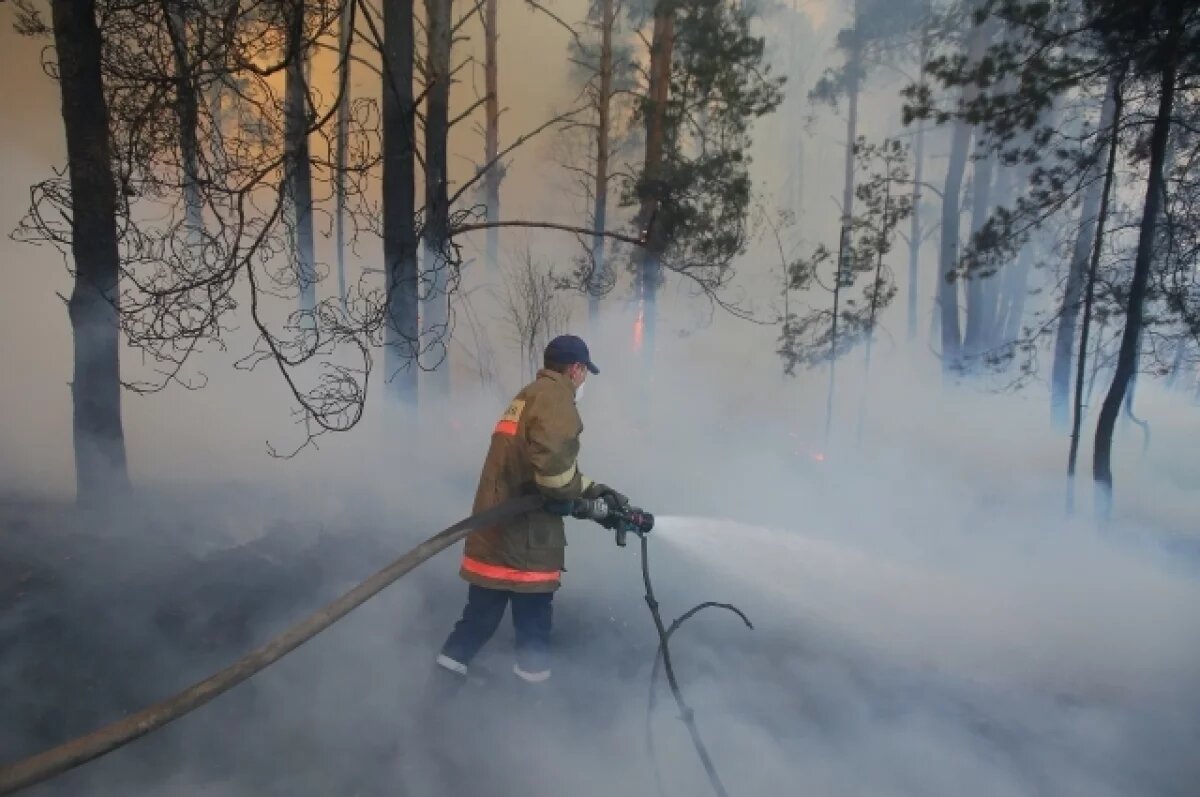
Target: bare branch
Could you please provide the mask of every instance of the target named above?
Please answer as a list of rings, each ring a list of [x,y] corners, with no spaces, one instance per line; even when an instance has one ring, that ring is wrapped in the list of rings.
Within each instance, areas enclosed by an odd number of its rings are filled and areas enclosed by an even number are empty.
[[[550,222],[513,220],[492,222],[464,223],[454,226],[449,233],[451,237],[470,232],[491,228],[512,227],[557,230],[585,236],[602,236],[638,246],[645,246],[646,242],[644,237],[637,238],[616,232],[595,230],[577,226]]]

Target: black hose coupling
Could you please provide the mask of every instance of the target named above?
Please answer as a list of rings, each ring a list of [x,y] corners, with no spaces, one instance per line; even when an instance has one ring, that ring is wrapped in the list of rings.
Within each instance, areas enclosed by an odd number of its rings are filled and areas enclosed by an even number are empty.
[[[650,513],[635,507],[621,507],[610,505],[603,499],[588,499],[580,498],[572,500],[550,500],[543,505],[546,512],[593,521],[615,532],[616,545],[625,547],[627,534],[631,532],[642,536],[654,528],[654,516]]]

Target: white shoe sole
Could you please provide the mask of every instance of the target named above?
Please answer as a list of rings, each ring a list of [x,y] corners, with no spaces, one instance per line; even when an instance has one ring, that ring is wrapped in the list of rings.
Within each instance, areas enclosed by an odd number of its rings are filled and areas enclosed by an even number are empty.
[[[435,660],[437,665],[449,671],[461,676],[466,676],[468,672],[468,666],[443,654],[439,654]]]
[[[541,683],[549,679],[551,675],[551,670],[546,670],[532,673],[522,670],[519,665],[514,664],[513,673],[523,680],[529,683]]]

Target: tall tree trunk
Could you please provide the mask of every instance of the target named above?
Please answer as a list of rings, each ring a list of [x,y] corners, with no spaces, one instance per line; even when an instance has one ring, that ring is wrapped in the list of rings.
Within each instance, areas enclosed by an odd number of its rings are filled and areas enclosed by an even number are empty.
[[[1027,242],[1021,249],[1015,267],[1008,269],[1003,285],[1005,311],[998,325],[1000,337],[1000,346],[1012,346],[1021,337],[1025,306],[1028,296],[1028,282],[1034,258],[1034,246]]]
[[[1147,435],[1144,447],[1148,447],[1148,435],[1146,422],[1137,418],[1134,412],[1134,402],[1138,380],[1142,349],[1142,337],[1140,333],[1135,343],[1134,356],[1133,355],[1135,366],[1128,382],[1122,404],[1123,412],[1121,416],[1127,429],[1129,422],[1139,425]]]
[[[1176,16],[1165,40],[1164,64],[1161,75],[1160,101],[1150,140],[1150,165],[1133,276],[1128,297],[1125,325],[1122,334],[1116,369],[1111,386],[1103,402],[1097,425],[1093,466],[1100,516],[1107,519],[1111,516],[1112,486],[1111,454],[1113,430],[1128,385],[1137,367],[1137,348],[1142,329],[1144,303],[1153,257],[1159,213],[1163,197],[1164,166],[1174,100],[1178,57],[1182,33],[1180,21],[1181,7],[1174,7]]]
[[[1083,302],[1083,315],[1075,382],[1074,408],[1068,460],[1067,515],[1073,514],[1075,506],[1074,485],[1084,405],[1084,387],[1091,320],[1102,245],[1115,169],[1116,156],[1119,145],[1119,128],[1122,106],[1121,86],[1124,75],[1124,68],[1110,75],[1102,117],[1107,123],[1109,151],[1098,206],[1092,214],[1084,217],[1084,224],[1090,224],[1090,263],[1086,276],[1086,291]],[[1079,239],[1085,235],[1081,225],[1071,266],[1073,274],[1076,267],[1075,259],[1079,256]],[[1084,212],[1088,213],[1090,196],[1085,198]],[[1073,331],[1068,342],[1073,341]]]
[[[957,280],[954,273],[958,266],[960,227],[960,207],[963,179],[973,130],[969,123],[960,119],[954,123],[943,197],[937,300],[940,310],[942,372],[948,376],[961,370],[963,345],[959,315]],[[971,32],[968,48],[969,63],[976,63],[982,58],[991,36],[989,25],[976,25]],[[978,95],[979,87],[971,82],[962,88],[963,105],[971,103]]]
[[[911,342],[915,339],[918,320],[918,290],[920,255],[923,233],[921,222],[921,204],[924,160],[925,122],[922,118],[918,123],[914,143],[914,174],[912,191],[909,240],[909,258],[907,300],[907,339]],[[927,67],[930,39],[931,13],[927,3],[919,54],[919,84],[924,82]]]
[[[305,0],[289,0],[286,6],[286,33],[287,65],[285,74],[284,143],[286,191],[290,209],[294,252],[296,259],[296,277],[299,289],[300,311],[311,314],[316,305],[316,278],[313,221],[311,164],[308,135],[309,117],[308,89],[305,71],[307,57],[304,28],[306,8]],[[310,326],[315,320],[309,315],[303,323]]]
[[[826,419],[823,448],[828,452],[831,436],[834,402],[841,290],[853,283],[853,246],[852,231],[855,191],[854,171],[857,137],[859,91],[862,72],[861,46],[859,38],[858,6],[856,1],[852,6],[853,23],[847,47],[845,71],[848,108],[844,162],[842,209],[838,254],[833,289],[833,302],[827,395]]]
[[[335,223],[335,242],[339,297],[344,311],[347,311],[347,285],[345,263],[345,225],[347,193],[346,188],[346,172],[349,137],[351,102],[350,80],[352,63],[350,49],[353,38],[353,27],[355,23],[355,3],[348,0],[342,9],[339,26],[339,93],[336,122],[335,185],[336,216]]]
[[[213,168],[223,173],[229,169],[228,154],[225,148],[225,88],[223,78],[210,82],[209,93],[206,99],[211,122],[210,133],[211,138],[210,145]]]
[[[838,256],[838,270],[835,276],[830,344],[826,410],[823,444],[824,451],[828,453],[831,437],[836,379],[837,348],[839,328],[840,298],[839,285],[842,279],[843,267],[850,244],[850,230],[844,224],[840,230]]]
[[[1107,319],[1103,314],[1098,321],[1098,327],[1095,337],[1096,343],[1089,372],[1088,385],[1084,401],[1085,406],[1091,406],[1096,384],[1102,366],[1103,344],[1104,340],[1103,335]]]
[[[1132,422],[1140,426],[1145,434],[1148,442],[1148,434],[1146,422],[1138,419],[1134,414],[1134,407],[1135,395],[1139,379],[1139,369],[1136,365],[1127,387],[1124,400],[1124,417],[1127,422]],[[1171,136],[1169,129],[1163,168],[1164,178],[1162,185],[1163,194],[1162,203],[1166,205],[1166,179],[1170,174],[1175,160],[1176,138]],[[1165,227],[1161,220],[1156,226],[1156,248],[1160,243],[1164,251],[1167,245]],[[1143,340],[1143,335],[1139,334],[1135,350],[1135,363],[1140,364]],[[1152,259],[1151,268],[1156,264]]]
[[[1105,180],[1093,179],[1086,190],[1082,204],[1080,223],[1065,284],[1061,309],[1056,330],[1051,379],[1051,415],[1053,425],[1058,428],[1066,427],[1068,416],[1069,384],[1077,320],[1085,273],[1094,248],[1093,243],[1096,236],[1097,218],[1102,202],[1102,185]],[[1103,131],[1111,128],[1114,111],[1114,96],[1121,76],[1115,73],[1110,77],[1102,107],[1100,122],[1097,129]]]
[[[966,357],[972,359],[980,357],[987,350],[986,337],[987,330],[986,289],[985,283],[992,278],[977,273],[968,275],[966,282],[966,322],[963,347]],[[994,160],[981,136],[975,134],[976,152],[972,185],[972,206],[971,239],[983,228],[990,215],[991,207],[990,197],[994,171]]]
[[[996,350],[1004,343],[999,319],[1002,291],[1011,271],[1010,263],[998,264],[992,273],[981,282],[982,304],[980,313],[981,341],[982,351]],[[994,166],[996,170],[992,194],[992,208],[1010,208],[1014,206],[1015,184],[1018,173],[1024,178],[1024,171],[998,162]]]
[[[804,137],[797,135],[789,141],[785,140],[785,149],[791,149],[785,156],[790,164],[788,181],[787,206],[795,219],[802,218],[804,213],[803,193],[804,177]],[[788,48],[788,81],[797,85],[805,81],[802,62],[799,56],[799,48],[792,46]],[[792,123],[796,131],[805,127],[808,110],[808,106],[797,92],[792,103]],[[792,0],[789,18],[788,42],[799,42],[800,32],[798,21],[805,19],[804,12],[797,7],[797,0]]]
[[[418,321],[418,297],[417,236],[415,228],[415,115],[413,87],[413,59],[414,43],[413,0],[383,0],[384,44],[382,102],[383,144],[382,192],[383,212],[383,240],[388,312],[385,330],[385,382],[388,394],[399,403],[415,409],[418,399],[417,369]]]
[[[605,258],[605,236],[608,199],[610,128],[610,116],[613,87],[613,66],[612,35],[616,17],[613,0],[602,0],[601,15],[600,87],[597,102],[596,150],[593,217],[592,268],[588,292],[589,322],[594,330],[598,322],[600,295],[607,282],[607,266]]]
[[[854,178],[855,152],[857,137],[859,91],[862,70],[861,48],[858,31],[857,2],[853,8],[854,24],[850,31],[850,40],[847,47],[845,71],[848,109],[844,161],[844,176],[842,204],[842,225],[849,229],[853,220],[855,183]]]
[[[890,206],[891,178],[885,183],[885,194],[882,212],[883,216],[877,248],[877,261],[873,279],[865,344],[864,372],[857,426],[857,441],[861,447],[863,424],[869,388],[873,339],[878,307],[879,292],[881,287],[882,263],[887,241],[886,232]]]
[[[955,272],[958,261],[960,213],[960,201],[968,147],[972,131],[970,125],[958,120],[953,127],[951,146],[943,194],[937,301],[940,309],[941,351],[943,373],[957,372],[962,366],[962,345],[958,301],[958,281]]]
[[[500,217],[500,186],[503,175],[501,163],[495,161],[499,151],[499,125],[500,109],[498,95],[498,0],[486,0],[484,12],[485,54],[485,90],[486,94],[485,111],[486,119],[484,164],[491,164],[484,179],[487,221],[494,224]],[[487,267],[494,275],[499,269],[499,227],[489,227],[486,232],[486,253]]]
[[[663,231],[664,225],[655,221],[663,189],[659,181],[664,155],[666,114],[674,43],[674,12],[670,3],[661,1],[656,4],[650,55],[648,108],[646,114],[646,143],[639,220],[644,229],[648,229],[647,242],[639,256],[638,287],[640,300],[641,352],[643,363],[648,366],[652,362],[655,339],[657,289],[661,280],[662,258],[668,242]]]
[[[119,262],[116,215],[117,190],[111,167],[108,111],[101,78],[101,41],[94,0],[53,0],[51,8],[68,157],[68,169],[71,197],[71,245],[75,268],[74,284],[68,307],[74,342],[73,399],[73,425],[77,497],[82,504],[100,501],[128,488],[129,483],[121,414],[121,390],[119,352]]]
[[[164,17],[172,47],[176,89],[175,111],[179,128],[181,163],[183,174],[183,191],[185,210],[184,227],[190,258],[200,257],[198,249],[202,242],[203,222],[203,201],[199,185],[199,151],[198,134],[199,118],[198,95],[193,77],[188,45],[188,19],[185,6],[172,3]]]
[[[422,286],[425,292],[423,303],[425,314],[422,324],[422,371],[432,399],[444,399],[450,394],[450,340],[449,305],[453,260],[450,254],[448,193],[447,189],[452,0],[425,0],[426,16],[426,76],[428,83],[425,106],[425,201],[424,252]]]

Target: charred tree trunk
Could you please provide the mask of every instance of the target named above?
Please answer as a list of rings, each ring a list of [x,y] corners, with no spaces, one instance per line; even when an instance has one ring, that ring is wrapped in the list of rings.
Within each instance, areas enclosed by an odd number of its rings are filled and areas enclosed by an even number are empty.
[[[450,250],[448,182],[448,151],[452,0],[425,0],[427,45],[426,52],[425,151],[425,185],[424,252],[422,283],[425,315],[422,324],[422,368],[431,397],[438,399],[448,397],[450,390],[449,342],[450,337],[449,300],[454,265]]]
[[[346,187],[346,173],[351,109],[350,86],[351,67],[350,50],[353,36],[355,2],[346,2],[341,13],[339,32],[339,93],[336,122],[335,183],[335,242],[339,297],[344,311],[347,311],[347,285],[345,263],[345,225],[347,192]]]
[[[1097,219],[1102,202],[1102,184],[1105,180],[1094,179],[1089,185],[1083,200],[1079,227],[1065,284],[1061,310],[1056,331],[1051,380],[1051,414],[1054,427],[1065,428],[1068,418],[1069,384],[1077,320],[1087,267],[1094,248],[1093,243],[1097,234]],[[1111,129],[1114,110],[1114,97],[1120,77],[1115,73],[1109,80],[1098,130]],[[1081,344],[1081,351],[1087,347]]]
[[[503,175],[502,166],[497,160],[499,149],[499,125],[500,109],[498,97],[498,0],[486,0],[484,12],[485,54],[485,111],[486,119],[484,164],[490,164],[484,181],[487,221],[493,224],[499,221],[500,186]],[[495,274],[499,267],[499,227],[489,227],[486,232],[486,253],[487,267]]]
[[[1164,43],[1163,62],[1160,84],[1160,100],[1150,140],[1150,165],[1133,275],[1128,297],[1125,326],[1122,333],[1116,368],[1111,385],[1102,405],[1096,431],[1093,475],[1098,487],[1099,514],[1107,520],[1111,515],[1112,489],[1111,453],[1113,430],[1128,385],[1137,367],[1137,349],[1142,330],[1145,297],[1152,263],[1159,216],[1164,190],[1164,166],[1176,86],[1177,65],[1183,32],[1179,16],[1181,9],[1175,6],[1176,17]]]
[[[649,365],[654,356],[657,289],[661,281],[662,258],[668,243],[662,223],[655,222],[664,189],[660,177],[664,156],[666,129],[666,116],[674,41],[674,13],[669,3],[660,2],[656,5],[650,55],[649,95],[646,101],[646,144],[639,213],[639,221],[648,234],[639,259],[638,282],[643,364]]]
[[[1142,428],[1148,447],[1148,426],[1145,421],[1138,419],[1134,414],[1135,395],[1139,379],[1139,369],[1136,365],[1127,388],[1124,400],[1124,418]],[[1166,180],[1173,167],[1175,156],[1175,140],[1168,129],[1168,136],[1163,168],[1164,178],[1162,185],[1162,204],[1166,206]],[[1160,245],[1165,249],[1168,244],[1166,238],[1166,226],[1161,219],[1156,228],[1156,246]],[[1143,341],[1143,335],[1139,334],[1135,351],[1135,363],[1140,364]],[[1152,259],[1151,269],[1156,265]]]
[[[943,197],[937,300],[940,310],[941,346],[942,368],[945,375],[957,373],[962,369],[963,344],[959,313],[956,271],[958,264],[960,228],[960,206],[963,180],[973,129],[965,120],[959,119],[954,123]],[[979,62],[988,46],[991,31],[985,26],[976,26],[971,33],[967,54],[971,63]],[[966,84],[962,90],[962,103],[967,105],[978,96],[979,88],[974,84]]]
[[[304,0],[289,0],[286,6],[286,33],[287,65],[285,74],[284,121],[284,151],[286,194],[291,212],[292,242],[296,263],[296,277],[299,290],[300,311],[309,315],[301,322],[309,326],[315,321],[311,315],[316,305],[316,278],[313,221],[311,162],[308,135],[310,105],[308,99],[309,92],[306,77],[305,17],[306,7]]]
[[[74,448],[78,500],[82,503],[97,502],[129,488],[122,420],[119,351],[119,262],[116,215],[117,190],[111,167],[108,111],[101,76],[101,41],[94,0],[53,0],[51,7],[67,148],[71,204],[71,245],[75,269],[73,289],[68,304],[74,347],[74,366],[72,383]]]
[[[605,239],[603,234],[606,224],[608,197],[610,133],[610,117],[613,88],[613,64],[612,35],[616,17],[613,0],[602,0],[600,71],[600,82],[597,107],[596,146],[596,165],[594,187],[593,226],[595,232],[591,250],[592,268],[588,290],[589,321],[594,329],[598,321],[600,297],[607,283],[607,265],[605,257]]]
[[[383,4],[384,41],[382,103],[383,143],[382,194],[383,210],[383,240],[387,298],[387,318],[385,330],[385,378],[388,394],[399,403],[415,409],[418,399],[417,372],[418,304],[417,236],[415,228],[415,114],[413,88],[413,57],[414,43],[413,0],[385,0]]]
[[[1084,224],[1092,227],[1086,234],[1090,239],[1090,265],[1087,272],[1079,350],[1076,372],[1073,417],[1068,460],[1067,515],[1073,514],[1075,506],[1074,485],[1084,405],[1084,381],[1087,368],[1087,354],[1096,283],[1111,190],[1115,172],[1116,156],[1119,144],[1118,133],[1122,107],[1121,85],[1124,75],[1123,70],[1110,76],[1102,118],[1106,120],[1109,133],[1107,163],[1095,213],[1084,217]],[[1085,230],[1081,227],[1072,260],[1070,279],[1074,272],[1079,254],[1079,239],[1085,236]],[[1088,213],[1090,196],[1085,198],[1084,212]],[[1069,342],[1073,342],[1073,330]],[[1058,354],[1056,349],[1056,366]]]

